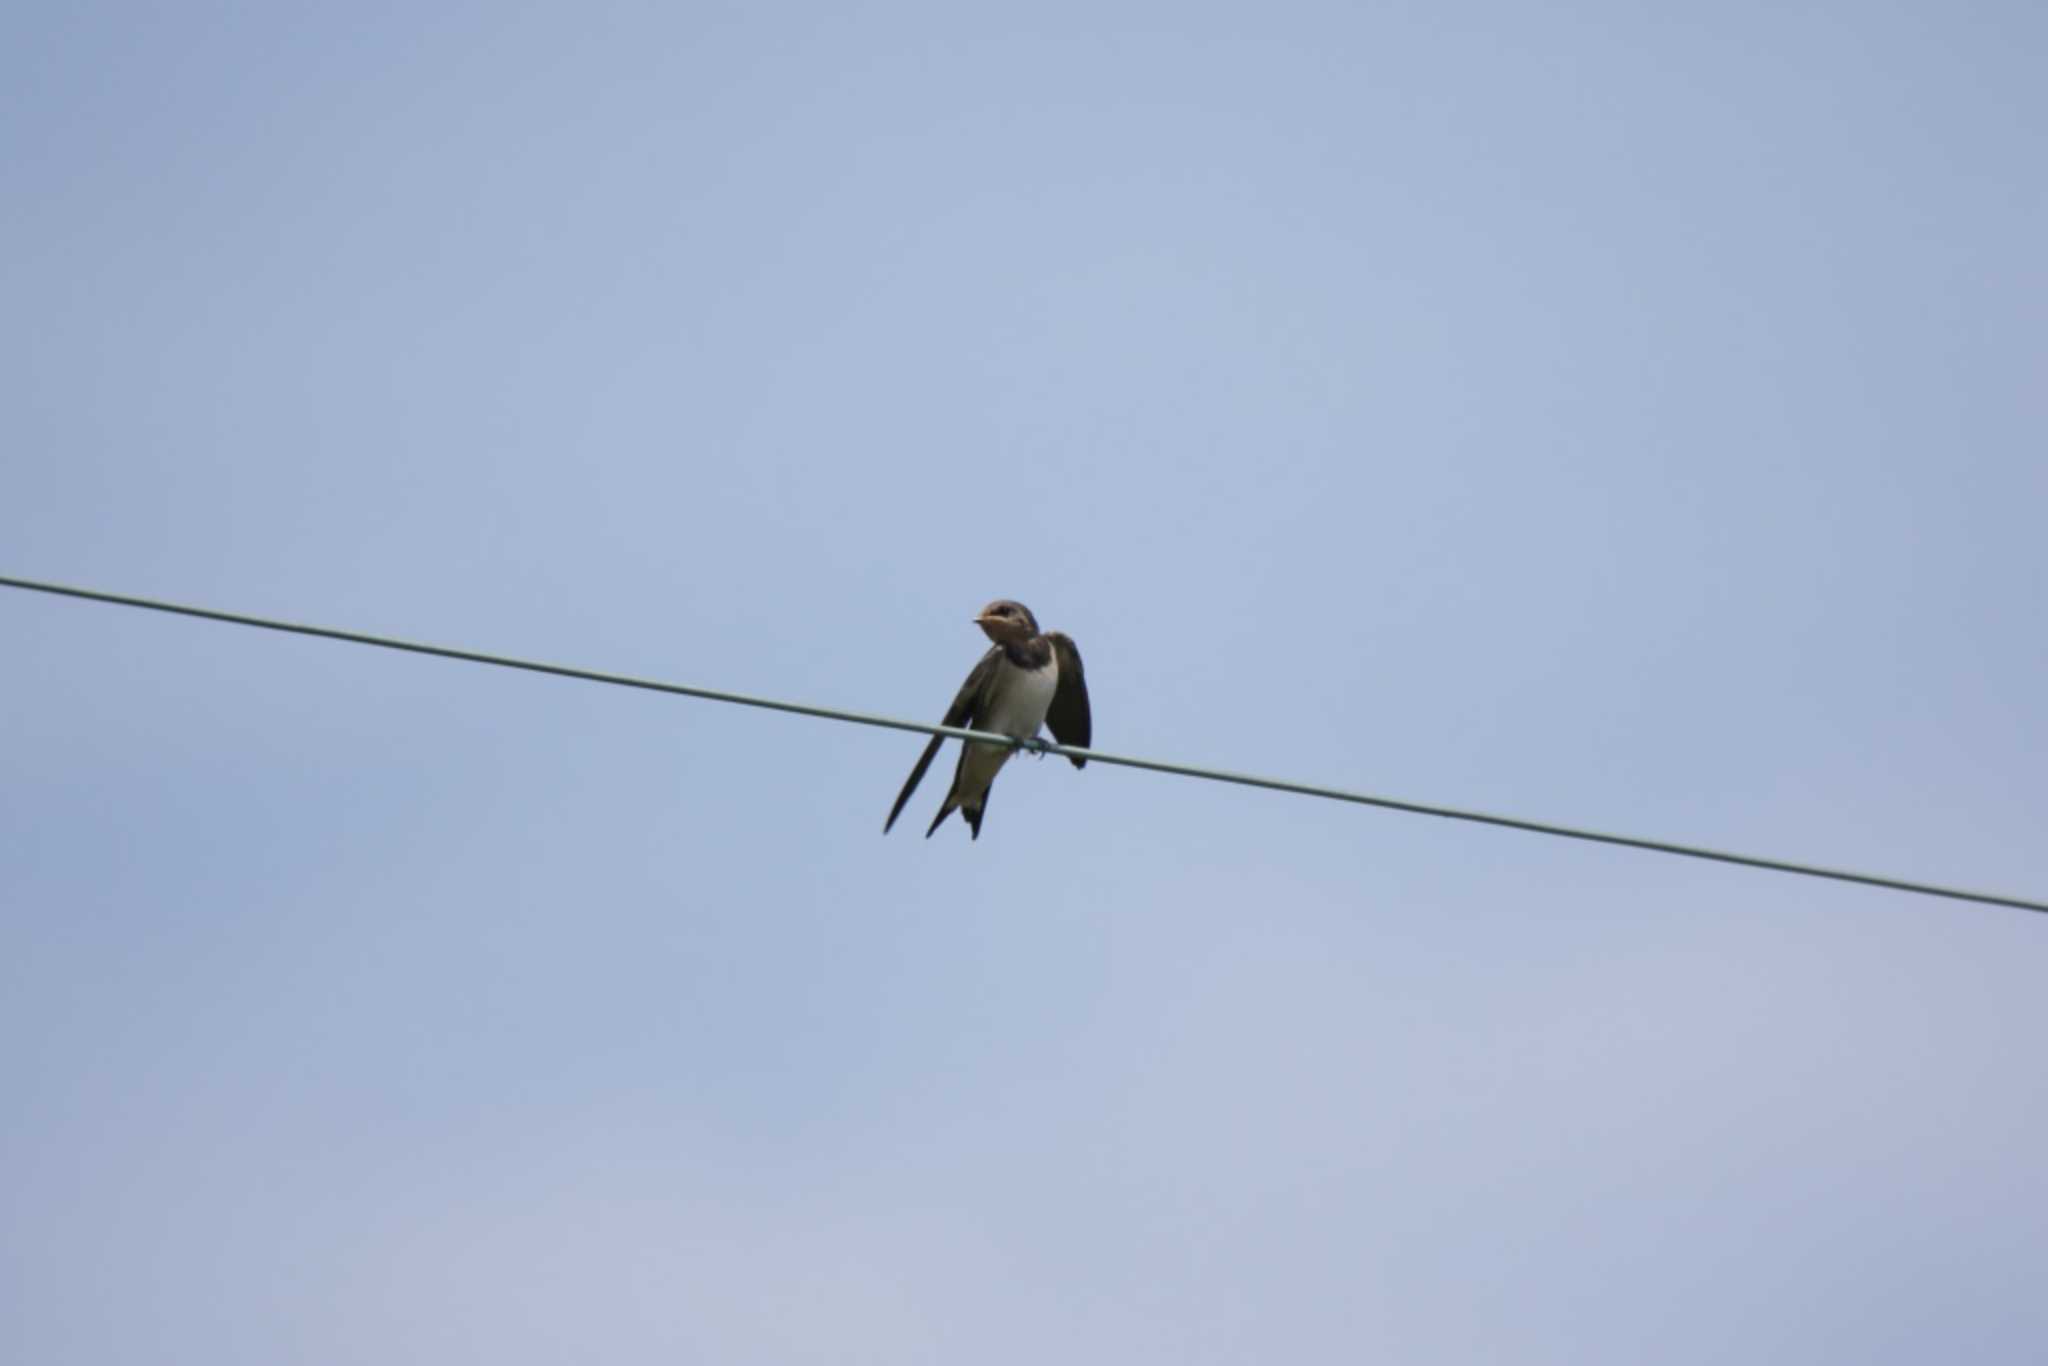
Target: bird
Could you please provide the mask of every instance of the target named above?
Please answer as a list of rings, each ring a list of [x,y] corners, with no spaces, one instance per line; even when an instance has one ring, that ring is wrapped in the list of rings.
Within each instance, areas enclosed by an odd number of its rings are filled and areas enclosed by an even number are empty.
[[[986,606],[973,620],[993,643],[965,679],[941,724],[999,733],[1021,741],[1034,739],[1042,725],[1049,725],[1057,742],[1086,749],[1091,739],[1091,715],[1081,657],[1072,639],[1060,632],[1041,632],[1034,615],[1020,602],[999,598]],[[991,785],[1013,748],[963,741],[951,788],[926,833],[928,839],[948,815],[958,810],[977,841]],[[913,767],[886,820],[883,833],[888,833],[947,737],[934,735]],[[1086,757],[1067,756],[1077,769],[1085,767]]]

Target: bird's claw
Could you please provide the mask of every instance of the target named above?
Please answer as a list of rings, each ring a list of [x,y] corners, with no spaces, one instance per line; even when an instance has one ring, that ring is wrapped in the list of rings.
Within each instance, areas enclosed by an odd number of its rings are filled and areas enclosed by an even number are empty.
[[[1016,740],[1016,748],[1032,752],[1035,756],[1042,759],[1050,750],[1050,743],[1041,737],[1029,737]]]

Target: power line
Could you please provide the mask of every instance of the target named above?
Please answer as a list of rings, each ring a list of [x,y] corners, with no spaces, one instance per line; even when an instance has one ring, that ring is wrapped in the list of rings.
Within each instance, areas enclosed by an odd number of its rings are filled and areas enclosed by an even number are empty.
[[[1096,762],[1567,838],[1950,899],[2048,913],[2048,902],[1626,835],[1209,768],[1120,755],[1037,740],[1021,742],[997,734],[550,663],[28,579],[0,575],[0,586],[524,671],[857,724],[1021,748]]]

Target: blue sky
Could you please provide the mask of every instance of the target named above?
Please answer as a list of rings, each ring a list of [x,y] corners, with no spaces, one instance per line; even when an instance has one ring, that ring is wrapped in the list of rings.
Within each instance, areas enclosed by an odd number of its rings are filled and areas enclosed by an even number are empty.
[[[981,648],[971,612],[1011,595],[1081,643],[1103,748],[2041,896],[2048,892],[2043,517],[2048,501],[2044,15],[2032,5],[1592,6],[88,6],[23,6],[0,22],[0,556],[5,572],[933,720]],[[2048,1335],[2041,919],[1119,770],[1015,761],[997,784],[982,838],[919,838],[938,784],[880,836],[916,738],[8,593],[0,734],[0,1349],[35,1363],[535,1361],[2021,1361]]]

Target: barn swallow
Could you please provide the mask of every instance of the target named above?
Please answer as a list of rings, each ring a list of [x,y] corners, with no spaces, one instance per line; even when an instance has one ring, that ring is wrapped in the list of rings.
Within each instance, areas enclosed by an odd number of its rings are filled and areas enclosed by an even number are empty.
[[[998,733],[1029,741],[1047,724],[1058,743],[1085,748],[1091,743],[1091,717],[1082,663],[1074,642],[1061,632],[1041,632],[1031,612],[1018,602],[997,599],[973,620],[994,643],[969,674],[941,724]],[[957,808],[977,840],[990,787],[1013,748],[964,741],[951,788],[927,832],[927,838]],[[884,825],[886,834],[920,782],[946,737],[933,736],[904,784]],[[1086,758],[1069,756],[1076,769],[1085,766]]]

